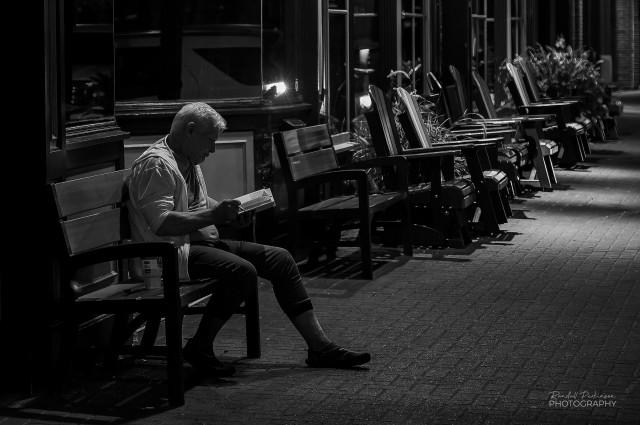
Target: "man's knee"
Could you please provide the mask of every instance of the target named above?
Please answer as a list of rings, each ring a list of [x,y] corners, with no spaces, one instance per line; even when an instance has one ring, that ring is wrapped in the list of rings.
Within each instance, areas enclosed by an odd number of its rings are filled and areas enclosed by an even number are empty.
[[[237,285],[241,286],[244,293],[251,293],[255,288],[257,283],[258,277],[256,268],[250,263],[246,261],[242,261],[241,263],[237,265],[234,271],[231,275],[232,285]]]
[[[282,277],[285,276],[299,275],[296,263],[293,257],[289,251],[283,248],[279,247],[269,247],[270,251],[271,265],[271,269],[278,274],[277,275]]]
[[[286,264],[295,263],[295,261],[289,251],[283,248],[279,247],[270,247],[270,248],[273,252],[274,258],[279,262]]]

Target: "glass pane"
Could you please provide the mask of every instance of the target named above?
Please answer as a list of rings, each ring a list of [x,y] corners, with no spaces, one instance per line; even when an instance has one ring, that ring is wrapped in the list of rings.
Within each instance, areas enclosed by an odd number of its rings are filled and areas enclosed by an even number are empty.
[[[345,16],[341,15],[333,15],[329,14],[329,79],[327,103],[325,106],[328,117],[328,123],[332,133],[345,131],[348,127],[348,99],[346,61],[346,51],[345,47],[346,33]]]
[[[402,48],[401,56],[402,64],[402,70],[406,72],[409,77],[409,81],[404,81],[403,85],[410,83],[413,89],[421,93],[423,92],[423,72],[422,68],[423,62],[423,41],[425,37],[424,32],[424,27],[422,22],[422,18],[406,18],[402,20],[401,44]]]
[[[118,80],[116,101],[129,101],[192,99],[222,99],[247,98],[260,99],[262,93],[261,0],[221,0],[211,1],[201,0],[173,3],[161,0],[114,0],[115,5],[116,63],[116,76]],[[168,8],[171,4],[176,5],[177,10]]]
[[[113,10],[110,0],[66,0],[64,4],[65,12],[65,61],[64,65],[66,120],[68,126],[90,123],[112,118],[114,114],[113,37]]]
[[[484,15],[485,13],[485,0],[473,0],[472,3],[472,13],[480,15]]]
[[[411,13],[413,10],[413,1],[415,0],[402,0],[402,12],[407,13]]]
[[[295,81],[295,69],[287,69],[285,53],[286,52],[284,27],[288,24],[284,20],[284,0],[263,0],[263,21],[262,28],[263,56],[262,60],[263,66],[263,85],[267,90],[276,85],[274,96],[285,91],[292,92]]]
[[[328,5],[329,9],[334,9],[345,10],[347,9],[346,0],[329,0]]]
[[[378,78],[379,68],[379,42],[378,17],[356,17],[354,21],[353,37],[354,53],[351,64],[354,69],[354,110],[355,116],[367,111],[372,106],[368,95],[368,86]]]
[[[494,32],[494,22],[489,21],[491,22],[487,22],[487,36],[489,43],[487,47],[487,51],[485,57],[486,83],[492,91],[494,87],[495,73],[495,58],[494,45],[493,40],[495,39]]]
[[[378,9],[378,0],[351,0],[350,4],[351,4],[354,13],[377,13]]]
[[[412,69],[411,77],[414,89],[419,93],[424,93],[423,80],[423,70],[424,58],[423,58],[425,35],[425,31],[422,18],[415,18],[415,32],[414,53],[415,57]]]
[[[512,56],[515,57],[519,52],[519,28],[520,26],[518,21],[512,21],[511,24],[511,36]]]

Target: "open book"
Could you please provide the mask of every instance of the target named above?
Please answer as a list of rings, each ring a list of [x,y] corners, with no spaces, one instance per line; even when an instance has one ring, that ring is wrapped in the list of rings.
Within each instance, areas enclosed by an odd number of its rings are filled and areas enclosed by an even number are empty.
[[[246,211],[253,211],[255,212],[264,210],[275,206],[275,202],[270,188],[265,188],[244,195],[234,199],[241,201],[241,212]]]

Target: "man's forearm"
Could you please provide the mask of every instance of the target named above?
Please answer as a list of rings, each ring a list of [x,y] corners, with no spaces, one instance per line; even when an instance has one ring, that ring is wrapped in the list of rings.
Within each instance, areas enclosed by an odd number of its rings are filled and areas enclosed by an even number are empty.
[[[156,232],[157,236],[176,236],[185,235],[207,226],[214,224],[214,213],[209,209],[193,212],[179,212],[171,211],[167,216]]]

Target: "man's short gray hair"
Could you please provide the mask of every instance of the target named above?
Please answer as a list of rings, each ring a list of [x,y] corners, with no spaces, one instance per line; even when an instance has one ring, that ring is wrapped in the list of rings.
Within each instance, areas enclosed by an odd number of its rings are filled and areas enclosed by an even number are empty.
[[[179,131],[185,128],[188,122],[194,122],[201,125],[212,119],[217,130],[221,133],[225,130],[227,125],[225,119],[207,103],[201,102],[193,102],[182,107],[175,116],[172,123],[171,128],[172,133]]]

